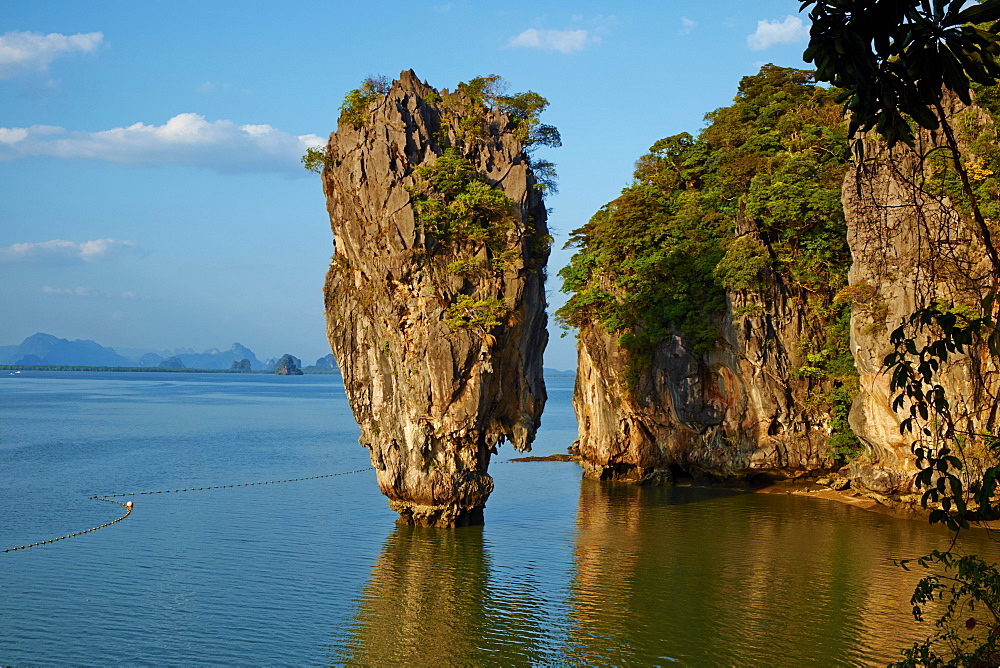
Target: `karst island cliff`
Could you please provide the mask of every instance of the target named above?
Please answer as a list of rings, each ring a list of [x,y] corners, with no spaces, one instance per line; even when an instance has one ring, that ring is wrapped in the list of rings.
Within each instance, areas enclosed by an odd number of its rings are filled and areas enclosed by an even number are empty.
[[[578,369],[574,401],[579,427],[578,453],[588,477],[642,484],[688,478],[709,482],[769,482],[779,478],[815,481],[872,498],[889,507],[911,509],[921,505],[919,452],[928,453],[927,441],[960,440],[966,479],[971,481],[996,460],[991,445],[1000,414],[1000,372],[984,338],[971,334],[994,285],[987,234],[997,219],[1000,157],[996,150],[1000,92],[978,87],[971,105],[946,95],[941,122],[951,128],[968,175],[966,188],[957,176],[942,132],[917,131],[913,148],[901,143],[891,150],[879,136],[850,137],[836,91],[815,85],[812,72],[765,65],[757,75],[743,78],[733,104],[710,113],[700,135],[680,134],[660,140],[637,163],[633,182],[572,235],[578,253],[561,273],[569,300],[557,313],[565,325],[579,330]],[[892,384],[900,373],[934,378],[936,396],[948,397],[947,416],[929,410],[930,394],[905,397]],[[966,342],[943,353],[942,327],[969,331]],[[984,223],[978,229],[968,204],[970,190],[984,203]],[[867,160],[856,164],[850,147],[861,138]],[[923,307],[932,311],[922,329],[909,316]],[[911,360],[908,368],[886,366],[893,360]],[[918,360],[929,366],[918,374]]]
[[[505,440],[521,451],[530,449],[546,398],[541,357],[547,340],[544,283],[550,243],[542,194],[553,177],[552,164],[531,156],[532,147],[559,144],[558,132],[537,119],[548,102],[534,92],[507,95],[498,76],[479,77],[440,92],[418,79],[413,71],[404,71],[396,82],[372,77],[347,95],[337,127],[326,146],[306,155],[321,172],[336,247],[324,288],[328,339],[342,372],[346,393],[361,431],[360,443],[369,450],[380,488],[403,523],[447,527],[482,523],[484,506],[494,486],[488,468],[491,456]]]
[[[659,140],[637,163],[633,182],[572,235],[578,253],[561,273],[570,301],[558,312],[564,323],[579,330],[577,383],[574,400],[579,426],[579,450],[586,476],[644,484],[686,476],[704,480],[793,477],[809,471],[831,469],[861,448],[846,420],[857,382],[849,344],[849,306],[836,298],[847,282],[850,253],[840,199],[842,178],[849,162],[847,135],[835,94],[813,84],[810,72],[767,65],[757,75],[743,78],[733,104],[707,115],[709,124],[697,137],[684,133]]]

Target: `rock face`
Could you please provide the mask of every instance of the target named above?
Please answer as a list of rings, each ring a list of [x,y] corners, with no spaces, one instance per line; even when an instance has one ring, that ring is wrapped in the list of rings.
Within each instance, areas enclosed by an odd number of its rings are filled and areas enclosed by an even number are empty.
[[[804,291],[789,287],[776,273],[769,274],[764,291],[729,293],[727,312],[719,326],[724,335],[707,355],[695,355],[681,335],[674,335],[661,342],[649,366],[642,372],[631,396],[623,379],[627,355],[616,339],[597,324],[581,327],[578,349],[578,371],[574,399],[579,426],[579,451],[587,477],[638,483],[656,482],[677,475],[715,478],[792,477],[834,464],[826,452],[829,415],[806,400],[809,395],[829,389],[819,381],[795,376],[793,372],[805,364],[803,349],[820,336],[815,323],[808,318]],[[734,319],[734,310],[748,314]]]
[[[434,90],[408,71],[361,110],[361,123],[342,122],[327,144],[323,181],[336,247],[325,287],[328,338],[343,375],[346,392],[361,430],[360,443],[370,450],[380,488],[405,524],[456,526],[481,523],[483,507],[494,485],[487,471],[490,456],[505,439],[519,450],[529,450],[545,400],[541,361],[547,336],[543,282],[548,249],[545,208],[513,117],[478,105],[461,95]],[[434,202],[454,213],[468,193],[456,199],[434,186],[449,175],[429,172],[442,159],[471,166],[480,196],[506,202],[492,220],[470,219],[465,227],[447,228],[422,216]]]
[[[633,182],[570,238],[580,250],[562,274],[570,299],[558,315],[580,330],[575,406],[579,425],[578,449],[589,477],[640,483],[679,477],[749,481],[794,477],[836,466],[831,451],[839,453],[854,443],[845,427],[852,373],[843,308],[834,299],[846,281],[848,252],[839,195],[848,153],[840,106],[830,93],[813,85],[812,73],[767,65],[755,76],[744,77],[732,105],[715,111],[697,138],[685,133],[659,140],[636,163]]]
[[[851,463],[852,483],[884,501],[914,503],[916,465],[910,448],[916,436],[900,433],[900,424],[908,411],[894,412],[891,407],[895,392],[890,390],[890,375],[880,370],[885,356],[892,351],[888,334],[916,309],[935,301],[960,313],[975,314],[989,286],[989,264],[973,229],[958,215],[949,198],[930,193],[918,184],[935,184],[927,175],[935,169],[917,156],[930,154],[935,143],[927,132],[922,134],[915,149],[899,146],[890,151],[881,143],[867,142],[866,155],[873,157],[864,170],[851,170],[844,181],[843,200],[854,261],[849,274],[854,303],[851,334],[852,350],[860,377],[860,390],[849,416],[852,428],[867,447],[867,455]],[[950,359],[934,379],[944,388],[960,430],[968,433],[996,433],[999,384],[997,360],[982,345]],[[970,123],[993,123],[982,111],[957,105],[950,108],[952,126],[967,128]],[[972,439],[966,441],[966,468],[974,470],[985,451]],[[968,153],[963,158],[974,166],[978,160]],[[929,339],[924,334],[917,339],[918,347]]]

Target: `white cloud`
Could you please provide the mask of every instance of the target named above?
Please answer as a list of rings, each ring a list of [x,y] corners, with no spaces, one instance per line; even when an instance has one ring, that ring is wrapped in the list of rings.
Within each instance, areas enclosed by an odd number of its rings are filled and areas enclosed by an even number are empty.
[[[682,27],[681,34],[684,35],[690,34],[694,27],[698,26],[698,22],[690,19],[686,17],[681,18]]]
[[[547,50],[554,50],[567,54],[581,51],[589,47],[600,43],[600,38],[583,29],[569,30],[542,30],[531,28],[509,39],[507,47],[532,48]]]
[[[5,79],[27,71],[46,71],[50,62],[61,55],[74,52],[88,53],[96,50],[103,40],[103,34],[99,32],[64,35],[56,33],[45,35],[39,33],[18,31],[11,31],[0,35],[0,79]]]
[[[754,50],[761,50],[774,45],[794,43],[807,39],[809,35],[809,27],[805,25],[799,17],[788,15],[783,21],[773,20],[775,21],[762,20],[758,21],[756,32],[747,37],[747,45]]]
[[[88,159],[135,165],[161,165],[168,164],[206,167],[224,173],[267,172],[282,172],[295,175],[306,174],[299,160],[307,148],[326,143],[321,137],[313,134],[295,136],[280,131],[268,125],[240,125],[228,120],[206,121],[203,116],[191,112],[175,116],[160,126],[141,123],[95,132],[73,131],[53,126],[33,126],[26,128],[0,128],[0,160],[11,160],[24,157],[43,156],[61,159]]]
[[[47,295],[96,298],[115,298],[119,297],[127,299],[136,299],[136,294],[132,291],[127,291],[119,293],[115,293],[97,290],[90,287],[82,286],[63,288],[46,285],[42,287],[42,292]]]
[[[58,295],[71,296],[90,297],[103,296],[101,293],[89,287],[81,286],[73,288],[59,288],[46,285],[42,289],[42,293],[49,295]]]
[[[95,262],[107,260],[126,255],[140,253],[143,251],[135,241],[108,239],[99,239],[80,243],[63,240],[53,240],[42,242],[17,243],[0,249],[0,262],[57,262],[74,261]]]

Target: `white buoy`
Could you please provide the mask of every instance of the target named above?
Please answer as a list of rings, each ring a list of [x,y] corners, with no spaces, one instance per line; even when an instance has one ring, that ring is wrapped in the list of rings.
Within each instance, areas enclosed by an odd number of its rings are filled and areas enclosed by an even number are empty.
[[[125,504],[127,509],[131,510],[133,506],[133,502],[131,501],[129,501]]]

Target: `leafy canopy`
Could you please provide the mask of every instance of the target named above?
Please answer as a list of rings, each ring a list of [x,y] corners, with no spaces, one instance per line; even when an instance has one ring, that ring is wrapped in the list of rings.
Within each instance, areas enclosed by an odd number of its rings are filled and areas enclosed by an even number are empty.
[[[808,8],[812,23],[809,45],[803,56],[805,61],[816,63],[817,78],[844,89],[841,98],[850,114],[850,133],[876,129],[891,146],[898,142],[913,145],[914,134],[907,117],[929,131],[939,128],[939,110],[944,89],[955,92],[966,105],[970,103],[970,81],[988,86],[1000,77],[998,23],[986,28],[976,25],[1000,20],[1000,0],[990,0],[977,4],[962,0],[906,1],[894,0],[805,0],[800,11]]]
[[[815,86],[810,72],[767,65],[755,76],[743,78],[733,105],[707,115],[710,125],[696,138],[685,132],[657,141],[637,163],[633,182],[572,235],[570,243],[579,249],[561,275],[570,298],[557,315],[564,325],[575,327],[593,321],[619,336],[638,366],[671,331],[681,330],[699,353],[709,350],[719,337],[713,322],[726,308],[725,290],[758,289],[765,271],[779,271],[794,284],[823,296],[828,304],[845,282],[849,256],[839,188],[848,157],[846,135],[833,92]],[[737,221],[742,216],[751,216],[755,234],[736,236]]]

